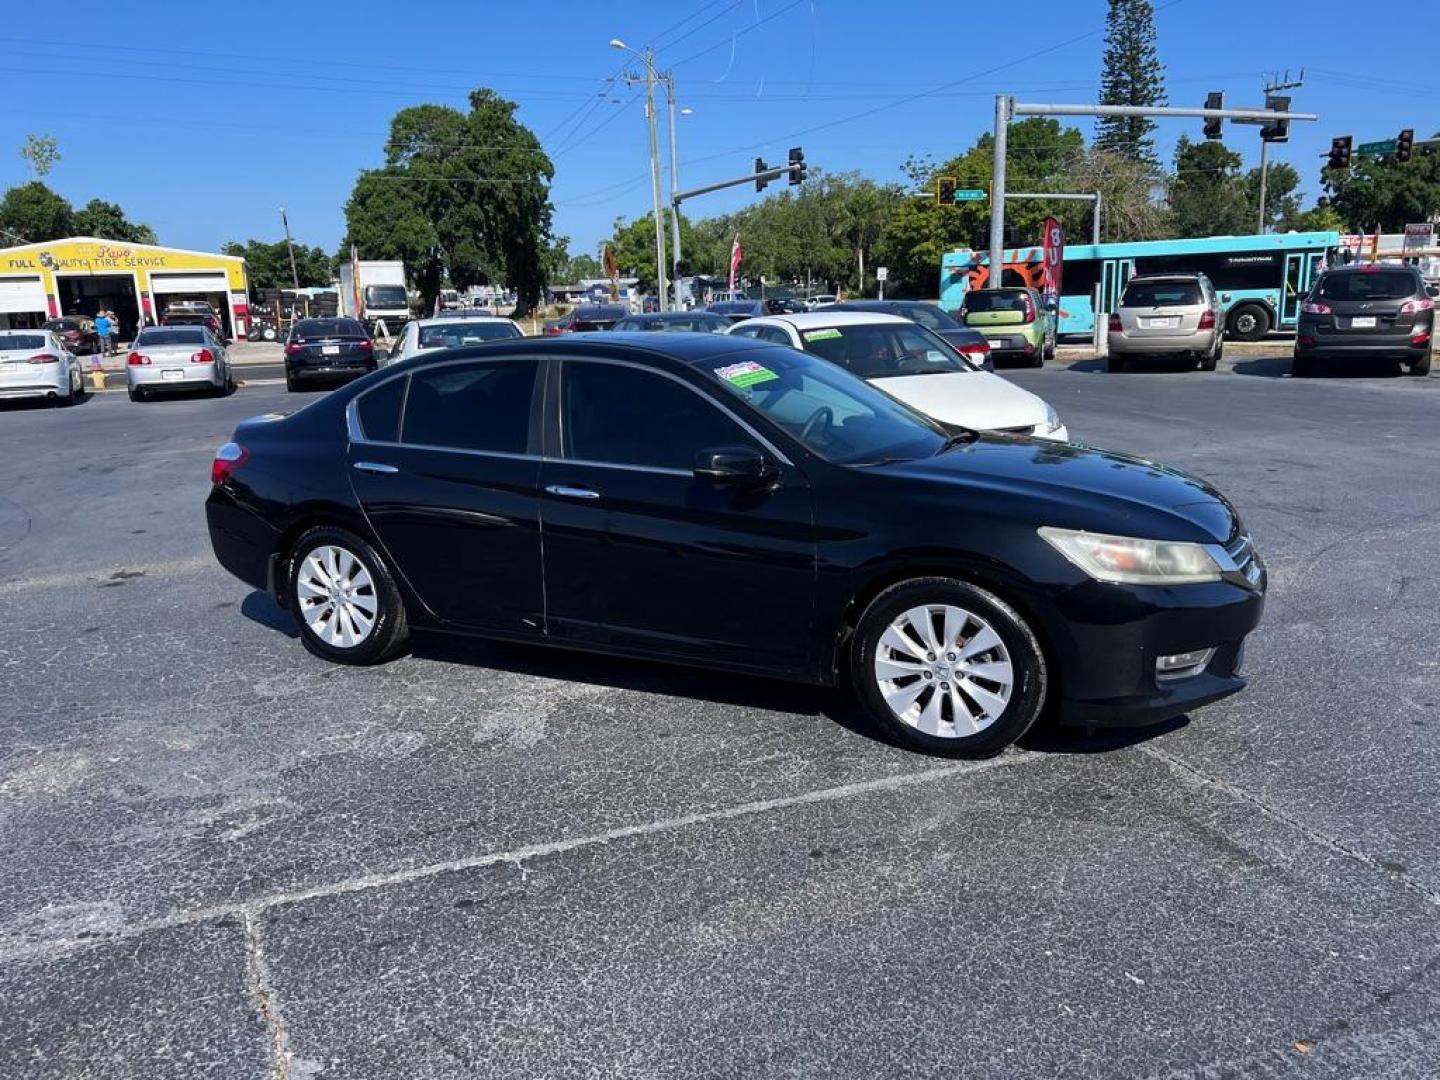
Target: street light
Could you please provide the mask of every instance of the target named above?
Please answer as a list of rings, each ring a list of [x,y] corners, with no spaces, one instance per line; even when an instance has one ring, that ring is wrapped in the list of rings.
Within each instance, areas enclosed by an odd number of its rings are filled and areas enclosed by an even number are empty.
[[[654,89],[657,77],[653,61],[653,50],[648,46],[642,51],[634,50],[618,37],[610,39],[609,47],[628,52],[640,58],[645,67],[646,99],[646,113],[648,124],[652,182],[653,209],[655,224],[656,242],[657,296],[659,310],[666,311],[666,279],[664,230],[661,218],[661,192],[660,159]]]

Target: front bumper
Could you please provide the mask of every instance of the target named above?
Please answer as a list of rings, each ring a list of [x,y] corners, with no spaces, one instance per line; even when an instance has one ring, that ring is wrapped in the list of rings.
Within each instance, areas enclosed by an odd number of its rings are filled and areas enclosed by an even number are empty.
[[[214,387],[220,385],[220,377],[216,363],[187,363],[183,365],[163,366],[158,364],[126,366],[127,384],[130,389],[142,388],[149,390],[192,390],[203,387]]]
[[[1107,339],[1109,348],[1112,353],[1128,355],[1202,353],[1207,353],[1214,349],[1215,335],[1212,330],[1178,334],[1130,335],[1122,333],[1110,335]]]
[[[1238,692],[1247,684],[1240,667],[1244,642],[1263,614],[1265,580],[1262,572],[1257,589],[1226,582],[1174,587],[1124,586],[1089,581],[1068,591],[1039,611],[1058,661],[1061,722],[1098,727],[1131,727],[1160,722]],[[1183,678],[1163,681],[1155,676],[1158,658],[1208,648],[1215,650],[1202,672]]]

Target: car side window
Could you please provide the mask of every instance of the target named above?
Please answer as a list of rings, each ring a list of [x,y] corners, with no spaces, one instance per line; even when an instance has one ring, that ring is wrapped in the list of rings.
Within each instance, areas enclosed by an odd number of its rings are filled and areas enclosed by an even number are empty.
[[[356,402],[356,410],[364,438],[371,441],[394,442],[398,439],[401,408],[407,379],[402,377],[393,379],[361,395]]]
[[[702,395],[663,375],[626,366],[582,361],[564,362],[561,401],[563,456],[573,459],[601,463],[690,471],[697,451],[726,445],[757,445],[745,430]]]
[[[736,329],[731,332],[733,336],[757,339],[765,328],[760,326],[744,326]]]
[[[532,398],[538,363],[533,357],[424,368],[411,374],[400,439],[404,443],[465,450],[520,454],[527,453]]]
[[[760,327],[758,339],[786,346],[793,347],[793,341],[786,332],[776,327]]]

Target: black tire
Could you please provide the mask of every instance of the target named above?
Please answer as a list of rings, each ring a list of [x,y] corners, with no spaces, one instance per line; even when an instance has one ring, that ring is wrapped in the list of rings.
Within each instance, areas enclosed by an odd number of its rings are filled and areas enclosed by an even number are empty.
[[[144,390],[133,387],[128,389],[129,400],[133,403],[142,403],[148,401],[148,396]]]
[[[296,392],[300,390],[301,386],[299,380],[287,371],[285,379],[287,392]]]
[[[1107,356],[1107,370],[1111,373],[1123,372],[1126,366],[1124,357],[1112,353]]]
[[[930,577],[902,582],[883,591],[865,608],[849,646],[850,680],[857,698],[872,722],[896,742],[925,753],[949,756],[985,757],[996,754],[1022,736],[1037,721],[1049,687],[1047,665],[1040,643],[1023,617],[1003,600],[983,589],[956,578]],[[892,622],[912,608],[942,604],[960,608],[989,623],[1009,657],[1014,680],[1009,699],[997,717],[975,734],[952,737],[927,734],[896,716],[885,701],[874,671],[876,652]],[[933,681],[944,674],[929,676],[916,704],[940,693]],[[939,708],[953,709],[948,700]]]
[[[1304,378],[1312,376],[1314,372],[1314,363],[1311,358],[1295,355],[1292,359],[1292,377],[1297,378]]]
[[[1268,334],[1271,328],[1271,318],[1267,309],[1260,305],[1245,302],[1231,311],[1227,319],[1227,330],[1230,336],[1236,340],[1249,342],[1260,341]]]
[[[408,641],[409,631],[403,600],[385,562],[365,540],[347,530],[328,525],[309,529],[297,541],[286,564],[286,586],[290,609],[298,626],[302,643],[314,655],[332,662],[353,665],[367,665],[383,662],[400,652]],[[308,556],[320,548],[329,546],[340,548],[350,553],[368,573],[372,583],[372,590],[365,595],[373,596],[377,609],[374,623],[366,637],[356,645],[342,647],[325,640],[312,628],[307,620],[297,582]]]
[[[1430,373],[1431,367],[1431,354],[1427,352],[1424,357],[1411,363],[1409,367],[1409,373],[1413,376],[1426,376]]]
[[[1216,370],[1223,353],[1223,345],[1218,343],[1216,347],[1210,352],[1201,357],[1199,366],[1201,370],[1212,372]]]

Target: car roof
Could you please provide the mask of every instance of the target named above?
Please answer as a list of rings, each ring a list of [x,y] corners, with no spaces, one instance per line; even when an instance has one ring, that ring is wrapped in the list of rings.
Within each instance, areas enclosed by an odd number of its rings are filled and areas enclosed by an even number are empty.
[[[912,322],[900,316],[878,311],[851,311],[827,309],[801,313],[781,313],[765,316],[763,321],[783,321],[800,330],[862,325],[895,324],[913,326]]]
[[[654,322],[689,319],[698,316],[704,316],[714,318],[720,318],[716,312],[706,309],[694,309],[685,311],[653,312],[629,315],[628,319],[641,322]]]
[[[1143,274],[1132,275],[1127,281],[1127,285],[1136,282],[1181,281],[1193,281],[1205,276],[1202,272],[1182,272]]]
[[[1327,274],[1364,274],[1389,271],[1399,271],[1408,273],[1423,279],[1423,275],[1417,267],[1400,264],[1376,263],[1352,264],[1343,266],[1329,267],[1323,272]]]
[[[447,315],[425,317],[412,321],[418,326],[428,326],[477,322],[493,322],[510,323],[514,321],[507,317],[490,314],[472,314],[464,312],[455,312]]]

